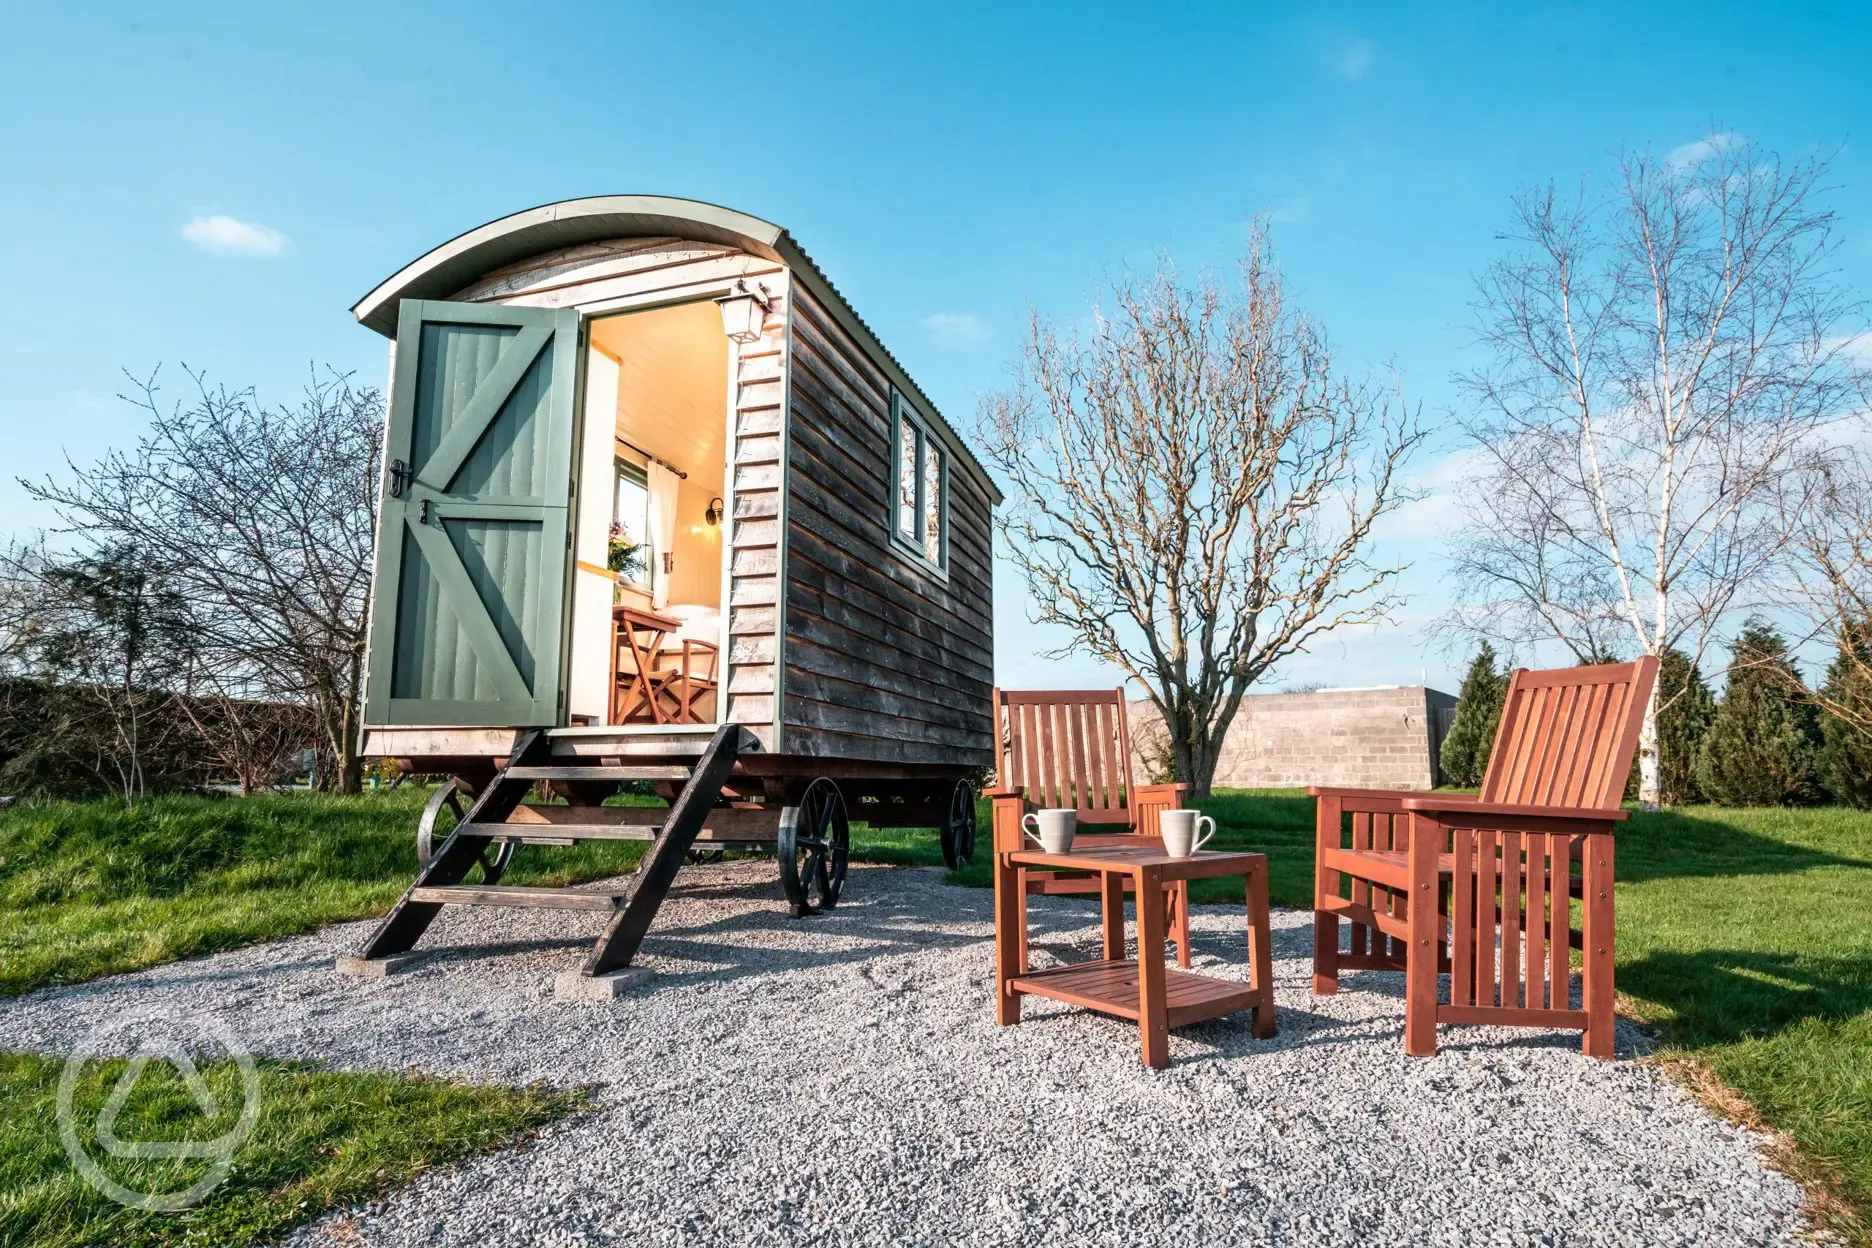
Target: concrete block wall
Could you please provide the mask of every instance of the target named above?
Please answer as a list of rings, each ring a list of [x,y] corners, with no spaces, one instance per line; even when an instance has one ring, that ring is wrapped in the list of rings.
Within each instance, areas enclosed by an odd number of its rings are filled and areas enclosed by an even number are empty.
[[[1226,735],[1214,782],[1219,787],[1303,787],[1310,784],[1425,790],[1437,783],[1437,751],[1456,700],[1450,695],[1422,686],[1412,686],[1253,695],[1246,696]],[[1161,719],[1147,700],[1128,705],[1138,776],[1150,772],[1142,756],[1149,742],[1162,735]]]

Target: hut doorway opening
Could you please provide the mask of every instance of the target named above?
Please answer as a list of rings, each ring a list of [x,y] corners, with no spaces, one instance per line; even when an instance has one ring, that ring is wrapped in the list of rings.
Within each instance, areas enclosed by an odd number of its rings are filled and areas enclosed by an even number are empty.
[[[573,726],[707,727],[719,723],[726,655],[723,537],[731,501],[727,477],[729,346],[716,303],[705,300],[593,318],[586,348],[576,527],[568,711]]]

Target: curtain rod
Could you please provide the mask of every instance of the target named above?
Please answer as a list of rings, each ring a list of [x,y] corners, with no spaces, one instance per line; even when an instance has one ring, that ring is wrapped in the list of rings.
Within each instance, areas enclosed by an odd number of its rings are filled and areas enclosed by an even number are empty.
[[[680,479],[687,480],[687,473],[669,462],[622,438],[614,436],[615,442],[670,470]]]

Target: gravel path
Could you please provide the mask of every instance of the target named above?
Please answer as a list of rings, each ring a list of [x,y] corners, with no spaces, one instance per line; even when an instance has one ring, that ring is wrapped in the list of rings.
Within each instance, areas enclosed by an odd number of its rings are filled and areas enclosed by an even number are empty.
[[[766,862],[687,868],[641,955],[659,977],[614,1005],[560,1005],[549,998],[550,975],[577,964],[596,929],[594,915],[449,909],[424,943],[439,953],[419,970],[378,982],[337,976],[331,960],[360,939],[362,924],[0,1004],[0,1047],[68,1052],[91,1028],[130,1009],[213,1010],[257,1051],[349,1067],[410,1068],[480,1080],[603,1084],[600,1111],[557,1125],[528,1146],[428,1175],[381,1203],[332,1216],[300,1232],[294,1244],[1063,1244],[1793,1244],[1802,1237],[1799,1188],[1763,1164],[1755,1137],[1723,1123],[1644,1065],[1583,1059],[1572,1034],[1446,1028],[1438,1059],[1404,1057],[1400,977],[1349,973],[1338,997],[1311,996],[1309,914],[1275,912],[1279,1037],[1253,1041],[1245,1015],[1172,1033],[1169,1072],[1141,1067],[1134,1027],[1031,998],[1022,1027],[992,1025],[990,895],[943,886],[936,871],[854,868],[841,909],[798,923],[785,918]],[[1096,910],[1078,900],[1035,900],[1036,955],[1097,956]],[[1198,969],[1241,975],[1241,911],[1203,907],[1195,916]]]

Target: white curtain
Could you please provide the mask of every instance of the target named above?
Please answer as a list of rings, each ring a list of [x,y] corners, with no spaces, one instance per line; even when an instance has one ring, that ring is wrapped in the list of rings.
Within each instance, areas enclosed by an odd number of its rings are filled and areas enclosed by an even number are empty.
[[[649,536],[650,544],[660,564],[653,578],[653,605],[660,609],[668,600],[669,573],[673,566],[673,546],[676,529],[679,478],[672,470],[660,463],[651,460],[646,467],[649,501]]]

